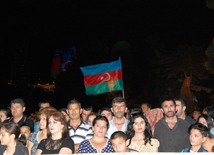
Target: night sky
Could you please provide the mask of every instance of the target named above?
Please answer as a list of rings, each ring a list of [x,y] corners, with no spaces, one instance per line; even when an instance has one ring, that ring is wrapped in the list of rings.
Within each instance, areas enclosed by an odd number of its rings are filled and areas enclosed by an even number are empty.
[[[130,85],[135,89],[131,89],[132,92],[127,94],[131,98],[135,98],[139,92],[143,90],[143,84],[138,84],[150,80],[147,74],[150,68],[150,59],[155,55],[147,41],[148,37],[153,37],[157,43],[163,45],[164,50],[175,50],[178,45],[187,45],[208,46],[211,44],[214,31],[214,10],[208,9],[204,0],[143,0],[135,1],[131,0],[115,1],[100,0],[94,1],[80,1],[76,0],[52,2],[36,1],[6,1],[1,1],[2,10],[1,8],[1,50],[3,54],[1,64],[3,70],[2,75],[2,99],[5,104],[10,102],[13,98],[20,97],[25,100],[27,105],[35,106],[41,99],[51,99],[57,108],[65,106],[70,99],[78,99],[83,105],[92,104],[95,99],[96,105],[98,100],[105,106],[109,106],[109,101],[103,100],[104,95],[92,96],[85,96],[84,91],[83,78],[79,68],[83,66],[113,61],[121,57],[123,70],[124,81],[124,85]],[[8,80],[11,78],[11,64],[13,64],[13,56],[22,50],[22,63],[30,79],[35,79],[35,73],[38,73],[43,82],[51,82],[50,73],[50,69],[54,51],[58,48],[68,48],[76,45],[77,56],[77,60],[71,69],[66,73],[61,74],[58,78],[57,83],[64,91],[60,90],[54,95],[46,94],[32,95],[22,93],[17,89],[12,91],[6,89]]]

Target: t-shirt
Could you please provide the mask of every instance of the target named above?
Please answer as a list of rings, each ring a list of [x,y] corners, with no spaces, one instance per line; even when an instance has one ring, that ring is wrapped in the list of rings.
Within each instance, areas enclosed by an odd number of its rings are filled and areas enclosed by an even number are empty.
[[[74,144],[73,140],[69,137],[67,137],[61,141],[59,140],[53,140],[50,138],[45,139],[40,142],[37,149],[41,149],[42,150],[42,154],[59,154],[61,148],[65,147],[71,149],[73,154],[74,152]]]

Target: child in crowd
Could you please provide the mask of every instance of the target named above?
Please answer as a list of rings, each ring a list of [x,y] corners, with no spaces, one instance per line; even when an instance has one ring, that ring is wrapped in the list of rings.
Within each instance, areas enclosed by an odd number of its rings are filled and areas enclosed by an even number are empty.
[[[3,123],[4,121],[10,119],[9,114],[10,113],[9,110],[4,109],[0,109],[0,118]]]
[[[27,142],[29,141],[27,141],[28,139],[28,138],[32,133],[30,126],[26,124],[24,124],[20,127],[20,131],[23,136],[24,134],[26,138],[26,142]],[[26,144],[27,147],[27,143]]]
[[[119,153],[126,152],[139,152],[133,149],[128,148],[128,145],[127,136],[124,132],[120,131],[115,131],[117,132],[114,132],[111,136],[110,140],[113,148],[115,152]]]
[[[197,123],[192,125],[189,128],[190,139],[191,147],[183,149],[181,152],[188,152],[192,153],[197,152],[209,152],[203,148],[202,144],[207,140],[208,134],[208,128],[202,124],[201,123]]]

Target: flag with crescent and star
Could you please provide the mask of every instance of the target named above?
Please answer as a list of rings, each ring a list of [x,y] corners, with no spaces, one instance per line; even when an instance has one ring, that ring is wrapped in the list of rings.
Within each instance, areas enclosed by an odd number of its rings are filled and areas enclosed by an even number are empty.
[[[84,83],[87,95],[95,95],[108,92],[114,91],[123,90],[123,83],[122,72],[121,61],[119,58],[119,60],[107,63],[92,65],[84,67],[80,67],[84,77]]]

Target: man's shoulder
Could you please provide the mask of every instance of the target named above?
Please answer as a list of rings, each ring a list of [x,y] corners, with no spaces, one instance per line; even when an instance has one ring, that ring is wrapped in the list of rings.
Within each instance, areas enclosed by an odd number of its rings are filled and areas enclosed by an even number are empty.
[[[82,121],[80,125],[81,128],[84,128],[89,130],[90,128],[91,130],[91,126],[86,123]]]
[[[155,126],[162,125],[165,121],[165,117],[162,117],[156,124]]]
[[[185,116],[185,120],[191,124],[195,124],[196,122],[196,121],[188,116]]]
[[[180,125],[188,127],[190,126],[190,123],[185,120],[178,118],[178,123],[179,121]]]

